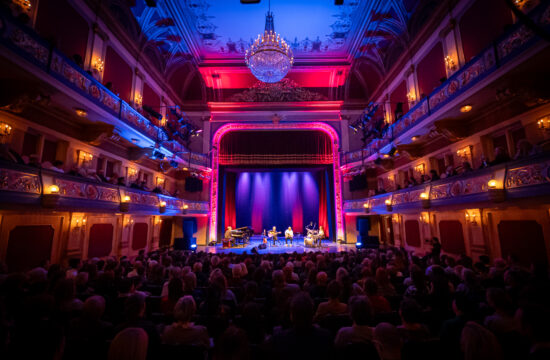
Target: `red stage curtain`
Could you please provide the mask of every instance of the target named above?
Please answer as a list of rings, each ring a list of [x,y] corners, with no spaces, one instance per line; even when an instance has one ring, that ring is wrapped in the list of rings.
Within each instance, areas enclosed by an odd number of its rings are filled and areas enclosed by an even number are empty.
[[[330,137],[322,131],[309,131],[242,131],[230,132],[221,139],[219,161],[220,165],[271,165],[294,164],[332,164],[332,146]]]
[[[328,210],[327,205],[327,187],[325,175],[326,175],[324,171],[319,173],[319,226],[322,226],[326,235],[329,236],[328,218],[327,211]]]
[[[225,226],[224,231],[230,225],[234,230],[236,227],[236,201],[235,197],[236,181],[236,174],[228,171],[225,175],[225,222]]]

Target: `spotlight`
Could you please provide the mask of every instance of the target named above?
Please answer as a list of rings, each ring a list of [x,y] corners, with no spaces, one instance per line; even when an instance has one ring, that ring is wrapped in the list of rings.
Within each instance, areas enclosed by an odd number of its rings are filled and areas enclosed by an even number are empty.
[[[359,249],[363,248],[363,246],[362,242],[357,241],[355,245],[357,246],[355,247]]]
[[[165,156],[162,152],[158,151],[154,151],[153,154],[153,158],[155,159],[159,159],[161,160],[165,158]]]

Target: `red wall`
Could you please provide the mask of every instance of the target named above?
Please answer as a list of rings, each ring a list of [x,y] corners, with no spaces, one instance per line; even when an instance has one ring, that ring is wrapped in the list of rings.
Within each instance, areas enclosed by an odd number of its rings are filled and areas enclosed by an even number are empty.
[[[440,79],[446,76],[446,71],[444,61],[444,57],[443,48],[441,43],[437,43],[421,61],[417,64],[417,75],[420,97],[421,99],[425,95],[429,95],[433,90],[441,84]]]
[[[498,225],[498,230],[502,257],[506,258],[509,254],[517,256],[521,264],[528,266],[532,263],[547,263],[547,253],[542,228],[540,224],[534,220],[520,220],[516,221],[501,221]]]
[[[395,110],[398,102],[403,102],[403,115],[408,112],[409,109],[407,97],[407,89],[405,81],[402,82],[402,83],[397,86],[390,96],[390,100],[392,111],[392,117],[394,116]]]
[[[7,252],[6,253],[6,262],[9,272],[15,272],[26,271],[38,266],[43,262],[51,258],[51,254],[53,242],[54,230],[52,226],[48,225],[31,225],[27,226],[18,226],[11,230],[9,235]]]
[[[449,253],[456,254],[460,254],[465,253],[465,246],[462,225],[459,220],[442,220],[439,224],[440,232],[440,236],[441,246],[444,251]]]
[[[421,245],[419,222],[416,220],[406,220],[405,223],[405,229],[406,241],[407,245],[415,247],[420,247]]]
[[[146,83],[145,82],[143,89],[143,105],[147,105],[152,107],[155,111],[160,112],[160,107],[161,103],[160,100],[160,96]]]
[[[88,254],[88,258],[99,257],[103,257],[107,256],[111,253],[112,249],[113,237],[113,232],[114,228],[112,224],[93,224],[90,230],[89,237]]]
[[[53,40],[54,44],[67,56],[72,58],[74,54],[78,54],[84,59],[86,55],[86,51],[88,39],[89,26],[85,19],[81,17],[75,9],[65,0],[48,0],[44,1],[39,1],[37,16],[36,27],[37,32],[43,37],[49,40]]]
[[[147,246],[148,224],[146,223],[135,223],[134,226],[133,230],[132,249],[135,250],[139,250],[144,248]]]
[[[498,37],[503,34],[505,25],[512,24],[512,18],[511,11],[503,0],[477,0],[466,12],[461,18],[459,22],[459,26],[464,54],[466,61],[470,60],[481,52],[484,48],[488,46]]]
[[[108,82],[112,83],[112,89],[114,93],[118,93],[123,100],[130,103],[131,102],[132,80],[133,75],[131,68],[117,52],[113,48],[109,46],[106,52],[104,70],[103,79],[104,85]]]

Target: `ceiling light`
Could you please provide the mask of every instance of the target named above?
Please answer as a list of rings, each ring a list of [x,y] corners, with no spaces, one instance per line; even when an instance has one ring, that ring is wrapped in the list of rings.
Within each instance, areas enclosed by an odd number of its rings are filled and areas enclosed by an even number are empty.
[[[460,112],[465,113],[466,113],[472,110],[472,106],[468,104],[466,105],[465,105],[460,108]]]
[[[245,57],[246,64],[250,69],[253,75],[259,80],[266,83],[274,83],[279,81],[285,77],[289,71],[294,61],[293,54],[289,46],[281,36],[275,32],[274,27],[273,13],[270,10],[270,2],[269,9],[266,15],[265,31],[262,35],[258,35],[258,37],[246,52]]]
[[[74,109],[76,114],[81,117],[86,117],[87,115],[87,111],[83,109],[79,108],[76,108]]]

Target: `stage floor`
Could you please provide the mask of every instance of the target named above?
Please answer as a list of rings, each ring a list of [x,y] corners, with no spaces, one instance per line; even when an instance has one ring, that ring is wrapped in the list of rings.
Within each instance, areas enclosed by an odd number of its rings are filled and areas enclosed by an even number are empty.
[[[284,246],[284,237],[279,240],[275,247],[270,241],[266,249],[259,249],[258,247],[263,241],[261,236],[253,236],[247,245],[230,248],[223,248],[222,244],[218,244],[215,246],[197,246],[197,251],[202,251],[210,253],[233,253],[235,254],[250,253],[253,247],[257,248],[259,254],[276,253],[291,253],[295,252],[299,253],[314,252],[320,251],[325,252],[334,253],[342,251],[347,251],[356,249],[355,244],[340,244],[327,240],[323,240],[321,247],[313,248],[304,246],[304,242],[302,237],[294,240],[292,245]]]

